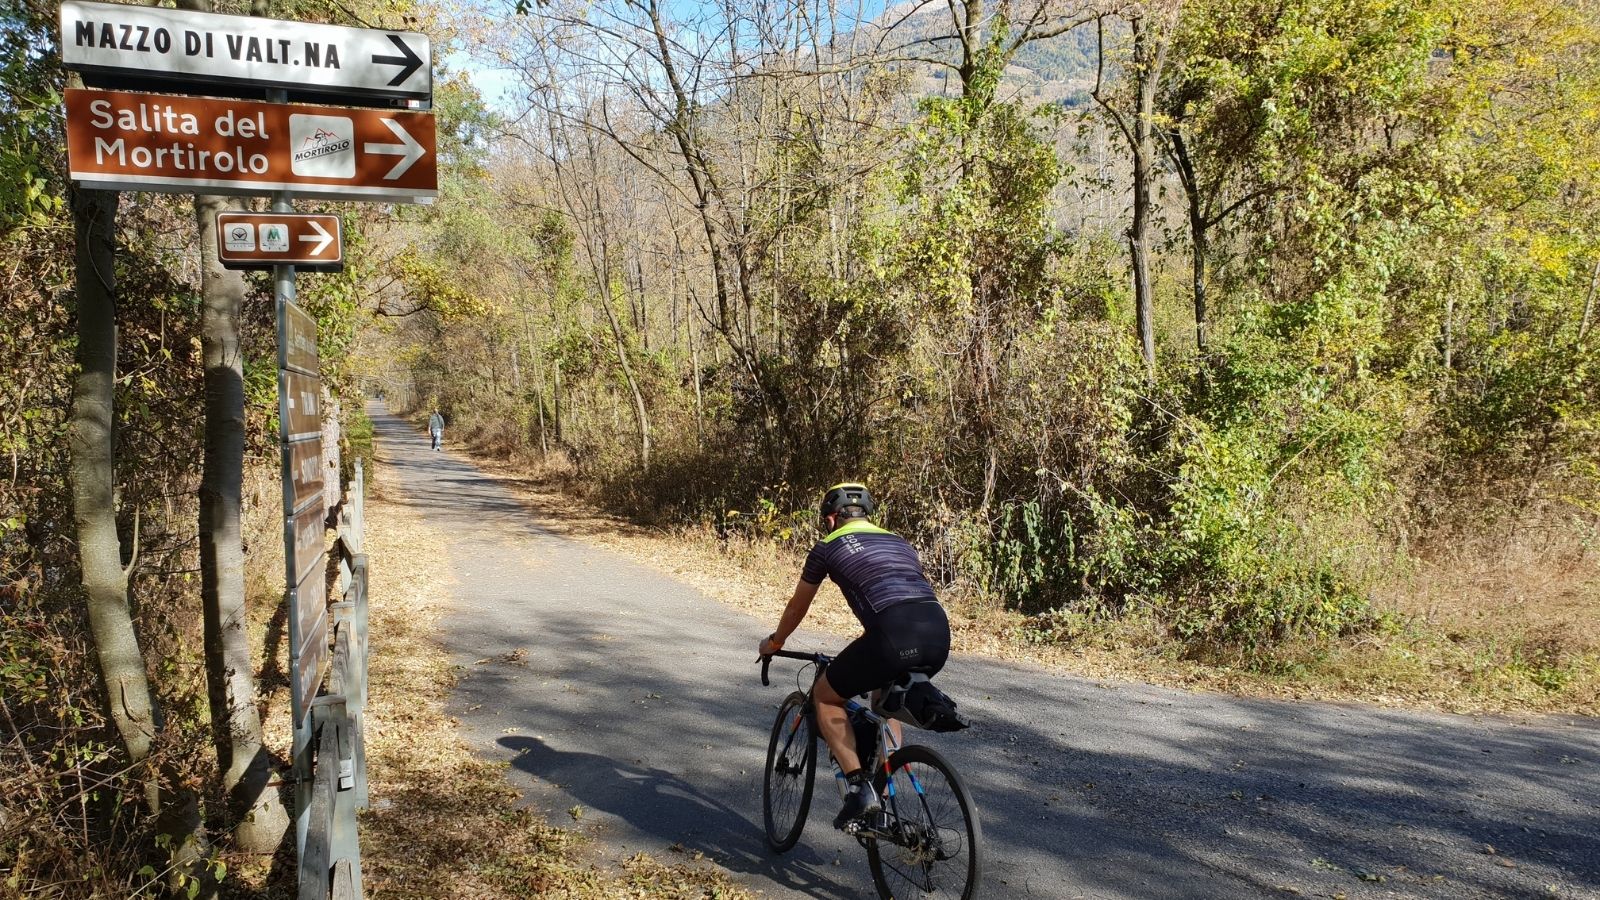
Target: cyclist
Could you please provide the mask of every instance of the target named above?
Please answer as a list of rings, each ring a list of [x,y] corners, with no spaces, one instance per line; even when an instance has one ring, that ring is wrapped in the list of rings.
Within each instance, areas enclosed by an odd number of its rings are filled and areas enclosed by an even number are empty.
[[[811,548],[792,597],[788,602],[776,630],[758,645],[763,657],[782,649],[785,641],[803,621],[825,576],[835,581],[865,632],[837,655],[818,681],[813,692],[818,728],[849,783],[844,805],[834,822],[836,829],[880,806],[868,772],[864,771],[847,718],[846,699],[880,689],[905,672],[937,673],[948,659],[950,642],[949,621],[924,573],[918,553],[906,540],[872,523],[876,504],[865,486],[849,482],[829,488],[820,504],[821,521],[829,533]]]

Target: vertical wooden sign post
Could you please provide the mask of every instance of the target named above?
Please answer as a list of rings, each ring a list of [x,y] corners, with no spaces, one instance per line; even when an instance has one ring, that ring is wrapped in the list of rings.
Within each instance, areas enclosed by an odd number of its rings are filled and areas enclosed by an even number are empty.
[[[328,621],[326,597],[326,515],[322,478],[320,365],[315,320],[296,305],[295,267],[284,265],[274,267],[274,292],[278,337],[280,442],[282,450],[286,584],[290,643],[291,710],[294,723],[293,765],[296,778],[297,847],[304,848],[312,782],[312,719],[309,712],[328,659]],[[286,212],[293,205],[282,195],[273,201],[274,212]]]

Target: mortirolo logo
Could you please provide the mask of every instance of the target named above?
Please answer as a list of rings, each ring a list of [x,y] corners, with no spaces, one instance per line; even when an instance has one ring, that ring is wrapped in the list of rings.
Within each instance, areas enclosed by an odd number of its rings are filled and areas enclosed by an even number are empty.
[[[352,119],[343,116],[290,115],[291,167],[296,176],[324,178],[353,178],[356,171],[354,145],[354,124]]]

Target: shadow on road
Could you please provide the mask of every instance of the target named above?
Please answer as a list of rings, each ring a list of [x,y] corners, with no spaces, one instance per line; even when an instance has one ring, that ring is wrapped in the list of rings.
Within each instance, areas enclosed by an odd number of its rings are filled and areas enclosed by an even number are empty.
[[[618,816],[641,833],[653,836],[665,847],[679,846],[684,852],[698,850],[722,866],[736,872],[759,875],[789,889],[820,898],[843,898],[859,896],[855,890],[842,890],[833,881],[831,859],[802,844],[784,856],[772,853],[765,844],[758,809],[739,812],[666,769],[627,764],[601,754],[557,751],[535,738],[507,737],[497,743],[513,753],[512,767],[560,786],[582,805]],[[659,813],[665,806],[674,810],[669,816]]]

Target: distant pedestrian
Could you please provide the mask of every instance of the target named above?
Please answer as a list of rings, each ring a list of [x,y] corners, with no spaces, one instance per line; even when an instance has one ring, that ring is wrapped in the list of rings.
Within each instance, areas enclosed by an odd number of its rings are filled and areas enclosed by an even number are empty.
[[[431,440],[432,450],[437,451],[441,449],[444,424],[443,416],[436,409],[431,415],[429,419],[429,429]]]

